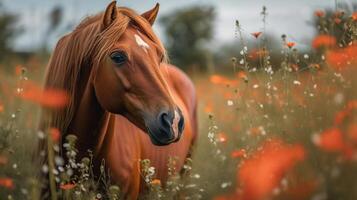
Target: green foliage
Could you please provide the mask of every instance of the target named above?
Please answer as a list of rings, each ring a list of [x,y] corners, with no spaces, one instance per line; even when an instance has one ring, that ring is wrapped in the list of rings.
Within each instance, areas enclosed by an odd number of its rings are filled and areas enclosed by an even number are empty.
[[[160,22],[164,27],[167,39],[167,47],[171,61],[175,64],[183,69],[190,69],[190,67],[197,67],[202,70],[207,64],[207,57],[210,53],[205,44],[209,42],[212,38],[214,33],[214,21],[216,16],[213,7],[205,6],[197,6],[179,10],[161,18]]]
[[[0,59],[1,59],[5,56],[10,52],[11,52],[11,43],[15,37],[19,32],[19,31],[20,30],[15,27],[15,22],[17,21],[17,17],[15,15],[4,12],[1,5],[0,3],[0,50],[1,54],[0,55]]]

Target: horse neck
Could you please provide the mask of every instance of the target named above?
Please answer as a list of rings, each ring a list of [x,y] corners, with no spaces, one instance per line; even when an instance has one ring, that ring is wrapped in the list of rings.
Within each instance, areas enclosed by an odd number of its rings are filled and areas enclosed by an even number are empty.
[[[95,95],[94,89],[91,83],[90,78],[90,72],[83,72],[84,75],[78,87],[78,91],[79,91],[77,95],[79,99],[78,102],[78,106],[74,114],[73,120],[71,122],[68,129],[67,133],[76,135],[78,137],[77,148],[79,151],[80,156],[87,156],[87,150],[96,151],[95,146],[96,148],[98,142],[101,137],[101,133],[106,131],[102,129],[108,121],[109,117],[109,113],[104,110],[100,105]]]

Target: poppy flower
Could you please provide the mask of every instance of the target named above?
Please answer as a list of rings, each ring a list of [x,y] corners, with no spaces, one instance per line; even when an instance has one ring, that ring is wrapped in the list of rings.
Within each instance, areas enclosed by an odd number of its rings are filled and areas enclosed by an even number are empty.
[[[246,156],[246,152],[245,149],[237,149],[239,150],[235,150],[231,152],[231,158],[238,158],[245,157]]]
[[[316,10],[314,14],[316,15],[314,16],[320,17],[320,18],[325,16],[325,12],[321,10]]]
[[[357,21],[357,12],[352,13],[352,16],[351,17],[353,21]]]
[[[65,190],[69,190],[73,189],[76,185],[72,183],[68,183],[66,184],[62,184],[60,185],[60,189]]]
[[[50,128],[49,132],[52,139],[52,141],[57,142],[55,143],[59,142],[60,136],[61,136],[60,131],[56,128]]]
[[[272,194],[273,189],[277,187],[286,173],[293,169],[294,166],[305,158],[305,151],[303,147],[297,144],[293,145],[287,144],[278,139],[274,139],[264,143],[261,147],[246,160],[242,163],[237,172],[237,177],[242,193],[242,199],[256,200],[268,198]]]
[[[316,49],[322,47],[332,47],[336,45],[336,38],[332,36],[328,35],[320,35],[316,37],[315,37],[313,41],[312,42],[312,47]]]
[[[261,32],[254,32],[250,34],[256,38],[256,39],[263,33]]]
[[[231,80],[223,76],[219,75],[212,75],[210,78],[210,82],[217,85],[224,85],[224,86],[228,85],[232,86],[236,86],[238,82],[235,80]]]
[[[15,66],[15,74],[16,76],[20,76],[22,73],[24,68],[20,65],[16,65],[18,66]]]
[[[152,185],[156,185],[161,186],[161,182],[160,179],[153,179],[151,183]]]
[[[296,43],[294,42],[288,42],[287,41],[286,46],[290,48],[294,47]]]
[[[324,131],[320,134],[315,142],[315,144],[323,150],[327,152],[339,152],[343,150],[345,145],[344,141],[343,140],[342,131],[341,133],[340,129],[333,127],[335,128],[331,128]]]
[[[353,123],[349,125],[347,129],[347,134],[349,138],[350,138],[352,142],[357,143],[357,124],[355,123]]]
[[[337,24],[339,24],[343,21],[341,19],[336,17],[335,19],[334,17],[334,22]]]
[[[345,110],[343,110],[341,111],[337,113],[336,113],[334,121],[334,123],[336,126],[342,124],[345,119],[349,114],[350,113]]]
[[[331,66],[337,70],[341,70],[349,66],[357,63],[357,45],[353,45],[342,49],[328,51],[326,55],[326,62]]]
[[[0,186],[4,187],[8,189],[14,189],[14,184],[12,179],[10,178],[2,177],[4,178],[0,178]]]
[[[227,140],[227,135],[224,133],[222,132],[217,134],[217,138],[218,142],[225,143]]]
[[[0,113],[4,111],[4,108],[3,103],[2,105],[0,101]]]
[[[23,99],[37,103],[45,107],[54,108],[62,108],[66,106],[69,102],[69,97],[66,91],[58,89],[51,88],[43,89],[34,83],[30,82],[26,82],[23,92],[19,93],[18,96]]]

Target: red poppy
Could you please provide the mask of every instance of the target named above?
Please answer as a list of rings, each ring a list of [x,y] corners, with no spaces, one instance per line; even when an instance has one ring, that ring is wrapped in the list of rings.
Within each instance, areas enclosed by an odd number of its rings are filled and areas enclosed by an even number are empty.
[[[357,45],[353,45],[345,48],[336,50],[328,51],[326,55],[326,61],[329,65],[333,67],[337,70],[341,70],[347,67],[348,66],[353,65],[357,63]]]
[[[321,10],[316,10],[314,14],[316,15],[314,16],[320,17],[324,17],[325,16],[325,12]]]
[[[50,128],[49,132],[51,137],[53,141],[57,143],[58,141],[59,143],[60,135],[61,137],[60,131],[56,128]]]
[[[227,140],[227,135],[224,133],[222,132],[217,134],[217,138],[218,142],[225,143]]]
[[[3,178],[0,178],[0,186],[4,187],[8,189],[14,189],[14,184],[12,179],[10,178],[6,178],[7,177]]]
[[[76,185],[72,183],[68,183],[66,184],[62,184],[60,185],[60,189],[65,190],[69,190],[73,189]]]
[[[15,74],[16,76],[20,76],[22,73],[23,67],[21,65],[17,65],[16,67],[15,65]]]
[[[161,184],[161,183],[160,179],[153,179],[151,183],[152,185],[156,185],[160,186]]]
[[[345,111],[347,110],[343,110],[339,112],[335,115],[334,123],[336,126],[342,124],[344,120],[349,114],[350,113]]]
[[[322,47],[332,47],[336,45],[336,38],[332,36],[328,35],[320,35],[316,37],[315,37],[313,41],[312,42],[312,47],[316,49]]]
[[[352,17],[353,21],[357,21],[357,12],[356,12],[352,13],[351,19]]]
[[[291,170],[298,162],[302,161],[305,157],[305,152],[304,148],[300,145],[291,145],[283,143],[281,140],[276,139],[265,142],[250,158],[243,162],[238,171],[237,177],[242,191],[242,199],[256,200],[260,199],[264,199],[270,196],[273,189],[278,186],[280,182],[287,172]]]
[[[341,19],[336,17],[335,19],[334,17],[334,22],[337,24],[339,24],[343,21]]]
[[[350,138],[352,142],[357,143],[357,124],[355,123],[353,123],[349,125],[347,129],[347,134],[349,138]]]
[[[345,146],[345,144],[343,140],[342,131],[341,133],[340,129],[334,127],[326,130],[321,133],[316,141],[315,141],[317,146],[318,146],[323,150],[327,152],[339,152],[343,150]]]
[[[250,34],[256,38],[256,39],[263,33],[261,32],[254,32]]]
[[[294,42],[288,42],[287,41],[286,46],[290,48],[294,47],[296,43]]]
[[[232,86],[236,86],[238,82],[235,80],[231,80],[223,76],[219,75],[212,75],[210,78],[210,82],[217,85],[224,85],[224,86],[228,85]]]
[[[28,100],[39,104],[46,107],[55,108],[61,108],[65,106],[69,103],[69,97],[66,91],[55,89],[48,88],[43,90],[42,88],[31,82],[27,82],[24,86],[24,91],[19,94],[19,97],[25,100]]]
[[[0,113],[4,111],[4,107],[1,103],[0,101]]]
[[[253,60],[259,59],[259,58],[267,56],[269,52],[265,49],[253,49],[253,50],[249,52],[248,57]]]
[[[235,150],[231,152],[231,157],[234,158],[238,158],[245,157],[246,156],[246,152],[245,149],[237,149],[239,150]]]

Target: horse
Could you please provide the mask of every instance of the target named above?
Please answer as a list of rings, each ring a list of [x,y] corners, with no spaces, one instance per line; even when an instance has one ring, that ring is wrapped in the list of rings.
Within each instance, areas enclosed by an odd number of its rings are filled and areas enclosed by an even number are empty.
[[[110,181],[119,185],[126,199],[137,199],[144,189],[140,169],[139,160],[149,159],[157,172],[156,177],[163,182],[167,181],[168,175],[167,163],[170,157],[177,157],[176,166],[178,170],[182,169],[185,159],[189,156],[197,137],[197,121],[196,112],[197,102],[194,85],[185,73],[176,67],[168,63],[168,57],[163,45],[152,29],[159,10],[159,4],[141,15],[129,8],[123,7],[117,7],[115,0],[109,4],[104,12],[86,18],[71,32],[60,39],[56,46],[48,64],[45,79],[45,88],[53,88],[66,91],[69,96],[68,105],[64,108],[49,111],[43,121],[44,127],[55,127],[61,132],[61,139],[71,133],[77,136],[77,148],[79,157],[85,157],[89,149],[93,151],[95,166],[104,160],[111,174]]]

